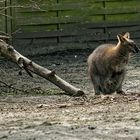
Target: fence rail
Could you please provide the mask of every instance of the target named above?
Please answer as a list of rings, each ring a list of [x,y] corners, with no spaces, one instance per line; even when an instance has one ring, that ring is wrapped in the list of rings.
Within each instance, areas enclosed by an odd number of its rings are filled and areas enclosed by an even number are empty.
[[[88,42],[88,41],[92,42],[109,40],[113,40],[116,38],[116,34],[124,32],[129,31],[135,39],[140,39],[140,0],[80,0],[31,0],[33,1],[27,0],[4,0],[0,2],[0,20],[1,24],[0,29],[1,31],[6,32],[12,35],[14,39],[14,42],[24,40],[38,39],[44,39],[49,40],[49,42],[61,43],[68,42]]]

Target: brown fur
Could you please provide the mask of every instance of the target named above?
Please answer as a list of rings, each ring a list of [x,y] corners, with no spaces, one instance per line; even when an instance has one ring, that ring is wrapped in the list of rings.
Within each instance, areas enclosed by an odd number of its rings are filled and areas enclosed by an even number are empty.
[[[88,57],[88,72],[94,87],[95,93],[95,94],[99,94],[101,93],[106,94],[110,94],[116,91],[118,93],[124,93],[122,89],[122,84],[125,76],[126,70],[126,66],[129,60],[129,56],[131,52],[138,52],[139,50],[133,41],[129,39],[129,33],[126,33],[124,36],[120,35],[116,36],[118,37],[118,43],[117,45],[113,44],[105,44],[101,45],[94,50],[92,54]]]

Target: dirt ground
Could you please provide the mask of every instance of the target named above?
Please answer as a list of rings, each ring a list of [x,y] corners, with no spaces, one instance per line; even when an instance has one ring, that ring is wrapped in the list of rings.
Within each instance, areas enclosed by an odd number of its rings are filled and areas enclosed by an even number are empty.
[[[51,70],[55,70],[58,75],[73,85],[85,91],[87,96],[87,100],[80,97],[71,97],[64,94],[64,92],[49,82],[35,75],[32,79],[23,71],[21,77],[19,74],[19,68],[14,64],[4,59],[0,59],[0,123],[0,140],[66,140],[64,139],[71,140],[140,140],[140,67],[140,55],[134,56],[132,57],[127,69],[127,73],[123,87],[127,94],[126,96],[113,94],[105,97],[93,96],[92,86],[88,78],[86,61],[88,56],[93,50],[86,49],[84,50],[72,50],[52,53],[45,55],[33,57],[28,56],[37,63]]]

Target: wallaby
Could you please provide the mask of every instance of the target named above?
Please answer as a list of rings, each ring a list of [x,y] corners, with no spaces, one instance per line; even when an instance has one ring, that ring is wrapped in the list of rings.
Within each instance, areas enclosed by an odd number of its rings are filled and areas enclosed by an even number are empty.
[[[118,44],[117,45],[113,44],[104,44],[99,46],[92,52],[88,58],[88,72],[94,87],[95,94],[97,95],[102,93],[103,94],[110,94],[115,92],[121,94],[125,94],[125,93],[122,89],[122,84],[125,76],[126,70],[126,66],[128,62],[130,54],[133,53],[137,53],[139,52],[139,48],[136,45],[133,40],[130,39],[130,35],[128,32],[123,35],[123,36],[120,34],[117,35],[118,40]]]

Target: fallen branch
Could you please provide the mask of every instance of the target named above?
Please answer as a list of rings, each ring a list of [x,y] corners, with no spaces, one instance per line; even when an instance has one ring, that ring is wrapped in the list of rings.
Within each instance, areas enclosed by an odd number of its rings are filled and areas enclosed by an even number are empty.
[[[81,90],[73,86],[64,80],[60,78],[60,77],[56,75],[55,71],[51,71],[46,68],[43,67],[35,63],[31,60],[25,57],[15,50],[12,46],[7,44],[7,43],[2,40],[0,40],[0,55],[14,62],[19,65],[19,67],[23,69],[32,77],[33,77],[32,73],[34,73],[48,80],[60,88],[64,91],[65,91],[67,95],[74,96],[85,96],[85,93]]]
[[[4,35],[0,35],[0,39],[5,40],[10,40],[10,36]]]

